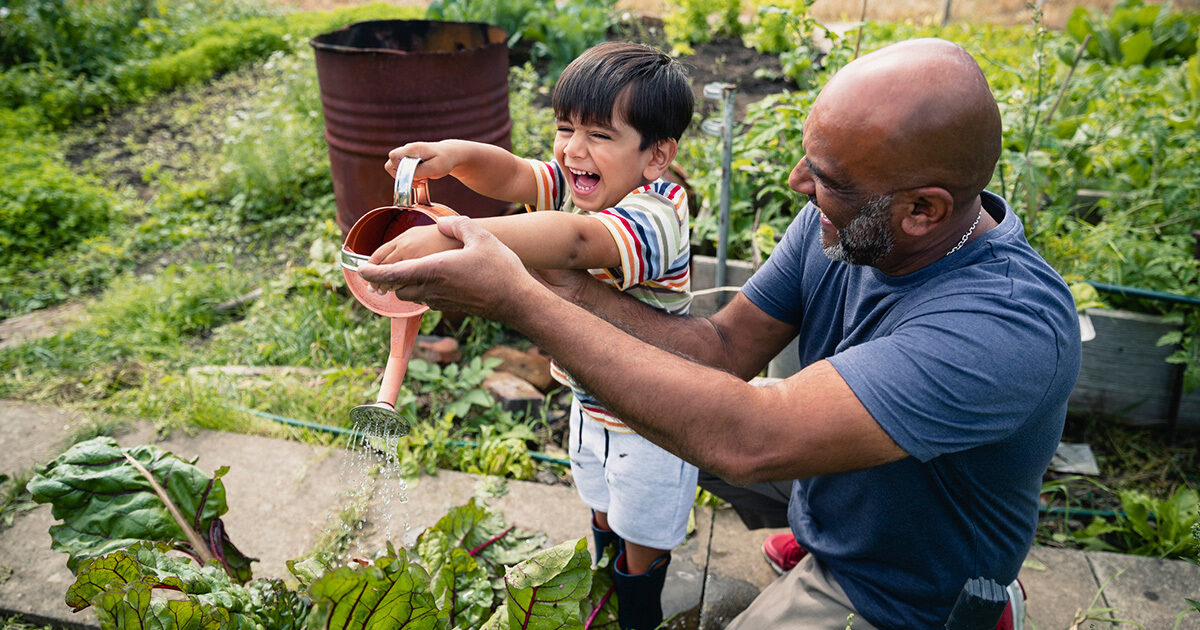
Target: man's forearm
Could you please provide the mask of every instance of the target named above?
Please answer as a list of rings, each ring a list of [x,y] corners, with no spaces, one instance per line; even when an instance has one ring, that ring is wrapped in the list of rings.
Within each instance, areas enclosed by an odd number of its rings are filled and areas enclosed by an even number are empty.
[[[711,346],[712,330],[705,320],[667,315],[652,309],[600,285],[588,301],[616,320],[610,324],[576,304],[545,294],[534,300],[522,300],[521,309],[505,318],[507,322],[552,356],[608,408],[642,436],[696,465],[722,473],[726,462],[739,459],[734,455],[739,449],[728,440],[722,438],[719,448],[709,439],[722,421],[729,421],[746,407],[737,398],[754,389],[732,374],[704,367],[680,355],[684,354],[704,363],[717,355],[704,349]],[[636,330],[625,331],[618,328],[623,322]],[[654,338],[641,341],[640,335]],[[595,297],[602,303],[590,302]]]
[[[645,342],[705,365],[728,371],[736,369],[723,351],[724,347],[721,336],[711,321],[707,318],[673,315],[654,308],[624,293],[617,291],[598,281],[590,281],[575,297],[578,305],[624,331]]]

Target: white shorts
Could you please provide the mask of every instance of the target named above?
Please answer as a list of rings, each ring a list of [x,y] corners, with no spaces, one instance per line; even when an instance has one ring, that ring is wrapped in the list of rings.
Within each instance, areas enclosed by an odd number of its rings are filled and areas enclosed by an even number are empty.
[[[697,468],[636,434],[613,432],[583,414],[577,401],[573,399],[570,412],[569,454],[573,479],[582,500],[595,511],[606,513],[610,528],[626,541],[656,549],[672,549],[684,541],[691,507],[694,503],[698,472]]]

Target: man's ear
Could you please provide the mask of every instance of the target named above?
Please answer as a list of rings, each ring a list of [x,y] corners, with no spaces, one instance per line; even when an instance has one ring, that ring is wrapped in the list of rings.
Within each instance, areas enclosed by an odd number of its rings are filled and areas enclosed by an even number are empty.
[[[951,218],[954,206],[953,196],[945,188],[930,186],[898,192],[896,201],[906,205],[907,209],[901,221],[901,229],[907,234],[914,237],[924,236]]]
[[[660,178],[667,169],[673,160],[678,150],[677,141],[671,137],[657,141],[650,149],[651,153],[650,159],[643,171],[643,177],[648,181],[654,181]]]

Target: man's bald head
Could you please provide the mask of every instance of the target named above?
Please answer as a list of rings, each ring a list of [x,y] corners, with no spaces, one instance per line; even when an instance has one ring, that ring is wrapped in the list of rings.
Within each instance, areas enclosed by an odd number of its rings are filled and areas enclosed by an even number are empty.
[[[830,147],[837,146],[838,161],[846,168],[864,171],[858,174],[893,189],[938,185],[951,193],[958,208],[970,203],[989,182],[1001,151],[1001,122],[998,108],[983,73],[971,55],[957,45],[940,39],[916,39],[888,46],[849,63],[826,84],[814,104],[808,124],[820,129],[820,139],[806,138]]]

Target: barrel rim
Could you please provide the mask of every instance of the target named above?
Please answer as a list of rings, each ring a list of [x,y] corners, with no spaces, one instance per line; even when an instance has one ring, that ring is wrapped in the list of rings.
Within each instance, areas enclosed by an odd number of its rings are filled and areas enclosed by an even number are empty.
[[[390,20],[368,20],[351,23],[341,28],[316,35],[309,40],[309,45],[319,51],[329,53],[356,54],[427,55],[455,55],[482,50],[496,46],[503,46],[507,49],[508,32],[499,26],[482,22],[467,22],[415,19],[392,19]],[[359,27],[382,24],[397,24],[405,23],[461,25],[471,27],[482,27],[489,41],[482,45],[450,51],[423,51],[417,52],[387,48],[357,47],[329,43],[319,40]],[[498,36],[498,41],[492,41],[494,35]]]

